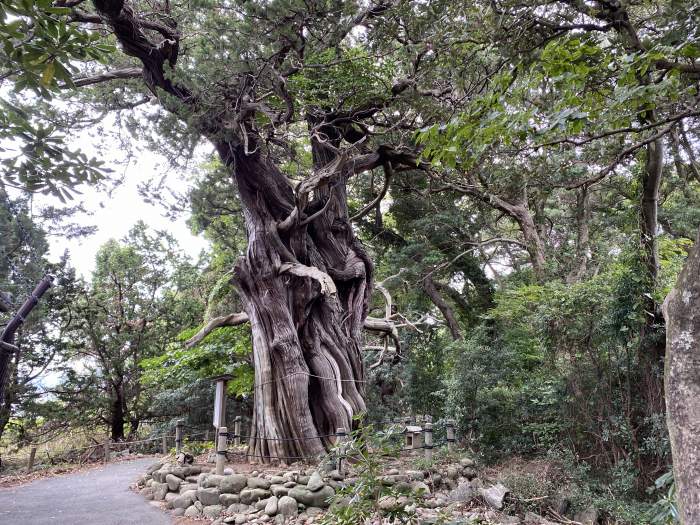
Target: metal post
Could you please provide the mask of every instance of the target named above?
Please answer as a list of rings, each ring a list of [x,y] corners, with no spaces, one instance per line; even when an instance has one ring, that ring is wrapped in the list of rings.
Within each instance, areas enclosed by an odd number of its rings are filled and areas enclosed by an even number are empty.
[[[234,419],[234,445],[237,446],[241,445],[241,430],[242,420],[241,416],[236,416]]]
[[[37,448],[36,446],[32,446],[30,450],[30,454],[27,467],[27,473],[29,473],[32,471],[34,464]]]
[[[103,446],[104,450],[104,462],[107,463],[110,461],[110,439],[106,440]]]
[[[176,435],[175,439],[176,445],[176,455],[180,454],[182,450],[183,435],[183,431],[184,421],[179,419],[176,424]]]
[[[163,455],[167,455],[168,453],[168,439],[166,435],[165,434],[162,438],[162,451]]]
[[[216,466],[216,475],[223,475],[224,467],[226,460],[227,441],[228,435],[227,427],[220,427],[218,433],[217,451]]]
[[[433,427],[431,422],[426,422],[423,429],[424,437],[425,457],[427,461],[432,462],[433,456]]]
[[[453,419],[448,419],[446,425],[446,431],[447,437],[446,436],[448,452],[452,452],[454,450],[455,438],[455,423]]]
[[[338,427],[336,432],[337,438],[338,452],[337,469],[341,475],[344,474],[343,469],[343,459],[346,452],[345,448],[345,444],[347,436],[346,429],[343,427]]]

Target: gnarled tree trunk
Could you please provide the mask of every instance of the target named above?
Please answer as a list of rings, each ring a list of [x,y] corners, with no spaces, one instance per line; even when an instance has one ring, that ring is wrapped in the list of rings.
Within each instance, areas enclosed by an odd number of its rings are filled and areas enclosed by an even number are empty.
[[[318,214],[313,220],[300,216],[288,222],[299,197],[284,174],[269,160],[258,153],[246,154],[245,147],[227,144],[217,147],[224,162],[231,167],[244,206],[248,243],[247,255],[236,265],[235,276],[252,327],[255,376],[254,406],[249,455],[262,460],[278,457],[288,459],[318,455],[335,439],[331,436],[338,427],[351,428],[353,417],[366,408],[361,394],[364,376],[361,352],[361,330],[367,313],[372,274],[372,264],[354,235],[348,219],[345,196],[345,173],[331,173],[344,165],[318,143],[313,143],[315,169],[326,168],[333,182],[315,189],[310,208],[316,207]]]
[[[355,237],[348,218],[346,184],[348,176],[392,163],[394,168],[413,169],[420,164],[414,152],[379,144],[374,151],[363,141],[368,137],[353,127],[356,121],[370,117],[382,108],[381,100],[345,114],[304,116],[309,120],[314,172],[295,187],[278,167],[264,130],[255,116],[264,113],[272,128],[294,122],[294,99],[286,90],[286,79],[281,73],[287,54],[301,51],[285,43],[261,66],[260,75],[240,74],[227,97],[222,98],[220,108],[209,108],[210,100],[168,72],[177,63],[180,36],[175,25],[144,20],[126,0],[93,0],[99,14],[97,21],[110,27],[127,55],[138,58],[143,65],[143,78],[151,92],[168,94],[158,99],[165,108],[180,116],[214,144],[223,163],[230,169],[243,205],[248,241],[247,254],[237,263],[234,274],[247,313],[229,317],[251,321],[255,375],[254,409],[249,454],[264,461],[276,458],[289,459],[318,455],[330,445],[337,427],[351,428],[352,418],[366,408],[361,394],[364,374],[361,352],[361,330],[367,315],[373,269],[365,250]],[[371,8],[337,28],[340,39],[375,10]],[[267,106],[256,90],[275,93],[283,103],[281,111]],[[342,139],[354,145],[355,157],[340,151]],[[409,87],[405,82],[390,92],[396,96]],[[303,24],[299,28],[300,46],[303,50]],[[297,67],[292,65],[286,76],[293,74]],[[383,330],[395,336],[395,330]]]
[[[664,302],[664,315],[666,319],[666,349],[665,382],[666,409],[673,461],[674,478],[676,483],[681,523],[687,525],[700,523],[700,233],[675,286]]]

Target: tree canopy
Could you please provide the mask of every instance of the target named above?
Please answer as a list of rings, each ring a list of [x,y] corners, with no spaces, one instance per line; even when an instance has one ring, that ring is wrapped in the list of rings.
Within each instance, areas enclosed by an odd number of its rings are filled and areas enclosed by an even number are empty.
[[[75,279],[67,259],[57,266],[67,290],[59,304],[47,305],[64,324],[44,313],[25,366],[41,367],[48,352],[62,385],[44,405],[59,414],[75,408],[74,424],[101,421],[118,440],[148,420],[166,424],[195,400],[192,424],[207,420],[207,377],[233,373],[230,390],[251,429],[250,454],[261,458],[313,456],[331,448],[335,429],[356,427],[359,415],[376,420],[414,410],[457,419],[459,430],[491,460],[516,455],[556,458],[595,479],[584,494],[616,519],[639,523],[650,518],[634,506],[671,465],[664,381],[666,320],[661,309],[695,241],[700,219],[699,109],[700,11],[694,2],[585,0],[457,2],[288,0],[202,1],[192,4],[135,0],[9,1],[0,10],[2,155],[1,186],[71,198],[83,185],[112,176],[100,157],[131,154],[128,143],[82,154],[70,138],[99,124],[130,132],[133,143],[166,156],[173,171],[198,173],[188,188],[168,187],[170,178],[151,188],[150,200],[167,202],[169,213],[184,213],[192,230],[210,241],[210,251],[196,262],[183,257],[168,235],[139,224],[127,238],[101,247],[92,279]],[[0,208],[2,292],[12,291],[18,267],[25,276],[45,266],[45,227],[27,215],[27,197],[7,198],[7,217]],[[5,412],[22,418],[41,407],[24,406],[15,393]],[[26,237],[24,252],[16,250],[20,233]],[[4,294],[1,311],[13,309]]]

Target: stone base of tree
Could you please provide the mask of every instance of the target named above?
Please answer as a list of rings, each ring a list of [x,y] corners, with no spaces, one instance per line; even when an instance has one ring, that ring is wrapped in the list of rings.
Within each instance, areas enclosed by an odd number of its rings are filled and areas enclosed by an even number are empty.
[[[328,468],[253,471],[249,473],[235,473],[228,467],[223,475],[213,474],[209,465],[185,465],[159,462],[150,467],[137,484],[141,494],[148,499],[159,501],[176,516],[210,519],[213,525],[255,523],[313,523],[333,506],[352,505],[345,497],[336,497],[336,493],[360,481],[350,469],[347,475]],[[521,516],[507,515],[510,490],[500,483],[488,484],[478,477],[474,462],[469,458],[463,458],[458,461],[432,466],[426,469],[404,469],[406,463],[388,461],[378,478],[387,491],[376,502],[377,519],[407,510],[415,515],[419,523],[433,523],[432,519],[448,514],[458,523],[468,523],[475,519],[485,519],[491,522],[518,525],[547,525],[553,522],[530,511]]]

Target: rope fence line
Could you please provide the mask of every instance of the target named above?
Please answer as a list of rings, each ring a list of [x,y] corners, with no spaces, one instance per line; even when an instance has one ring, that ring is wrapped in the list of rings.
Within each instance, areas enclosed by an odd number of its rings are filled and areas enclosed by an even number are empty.
[[[296,438],[280,438],[257,436],[239,435],[235,434],[231,435],[231,439],[228,441],[232,441],[236,438],[239,438],[243,440],[277,441],[287,442],[292,441],[305,441],[339,436],[339,433],[334,433],[330,434],[321,435],[313,436],[304,436]]]
[[[52,458],[46,453],[53,465],[57,458],[64,462],[81,464],[92,460],[109,462],[112,450],[117,453],[120,448],[128,450],[136,445],[155,444],[159,441],[164,455],[170,452],[170,443],[174,440],[176,454],[183,452],[183,442],[188,441],[209,441],[210,431],[184,432],[185,427],[195,431],[198,427],[187,425],[181,420],[175,425],[175,433],[166,433],[149,438],[131,441],[106,441],[72,449]],[[265,441],[292,442],[330,438],[336,438],[338,447],[328,454],[334,457],[337,465],[341,465],[347,451],[343,444],[351,435],[340,427],[337,432],[312,436],[306,436],[291,438],[281,438],[265,436],[251,436],[240,433],[241,416],[236,418],[236,431],[229,433],[225,427],[221,427],[213,436],[216,445],[217,461],[217,471],[228,456],[271,460],[292,461],[318,461],[323,455],[314,456],[292,455],[280,456],[276,455],[254,454],[239,450],[229,448],[229,444],[242,445],[241,440],[246,440],[248,445],[256,440]],[[454,422],[450,420],[438,422],[437,427],[445,426],[447,430],[447,438],[434,444],[432,438],[434,428],[428,417],[424,425],[417,426],[408,420],[416,418],[404,418],[404,422],[390,421],[369,424],[371,425],[386,424],[395,427],[406,425],[402,430],[391,432],[388,437],[405,439],[404,446],[393,451],[398,453],[424,451],[427,459],[432,459],[432,450],[446,446],[450,451],[456,441],[454,431]],[[33,446],[26,467],[27,473],[32,470],[36,456],[37,446]],[[26,457],[4,455],[0,460],[22,462]],[[103,455],[93,458],[94,453],[102,449]],[[377,430],[376,435],[380,434],[386,430]]]
[[[129,441],[114,441],[108,440],[104,442],[97,443],[60,452],[52,457],[47,450],[43,450],[51,464],[64,463],[82,464],[91,460],[94,452],[101,449],[103,453],[101,459],[105,462],[109,462],[112,450],[124,449],[128,450],[136,445],[153,444],[160,441],[163,454],[167,453],[169,449],[168,444],[168,440],[177,439],[177,434],[172,434],[168,433],[144,439]],[[20,464],[26,462],[26,472],[31,472],[37,459],[38,445],[31,446],[29,456],[23,455],[12,455],[4,454],[0,455],[0,468],[4,467],[4,464]],[[192,438],[198,434],[191,434]],[[204,435],[204,431],[200,434]]]
[[[285,375],[279,378],[255,384],[251,387],[254,389],[260,388],[270,384],[278,383],[290,377],[298,375],[305,375],[309,377],[336,382],[368,383],[370,382],[369,380],[355,379],[345,379],[333,377],[329,377],[321,376],[307,372],[303,371],[296,371]]]
[[[330,453],[335,457],[336,465],[342,465],[342,460],[346,457],[347,449],[342,445],[349,436],[345,429],[339,428],[336,433],[296,438],[281,438],[262,436],[252,436],[240,434],[240,430],[230,433],[226,427],[222,427],[218,432],[219,440],[217,446],[217,463],[223,471],[223,459],[228,456],[289,461],[318,460],[322,455],[314,457],[296,456],[282,456],[270,454],[251,454],[238,450],[229,448],[229,444],[242,445],[241,440],[247,440],[248,447],[257,440],[284,442],[336,437],[338,447]],[[388,437],[401,437],[405,441],[403,446],[393,451],[396,453],[424,451],[426,459],[432,461],[433,450],[445,447],[451,452],[456,442],[455,433],[455,421],[449,420],[438,421],[437,427],[445,427],[446,438],[434,443],[433,438],[434,427],[430,416],[424,416],[417,419],[426,419],[419,425],[413,422],[418,418],[403,418],[403,422],[394,420],[383,422],[393,427],[404,426],[403,430],[390,433]],[[235,428],[240,428],[240,417],[235,417]],[[380,434],[385,430],[381,430],[376,433]],[[381,454],[388,456],[392,454]]]

